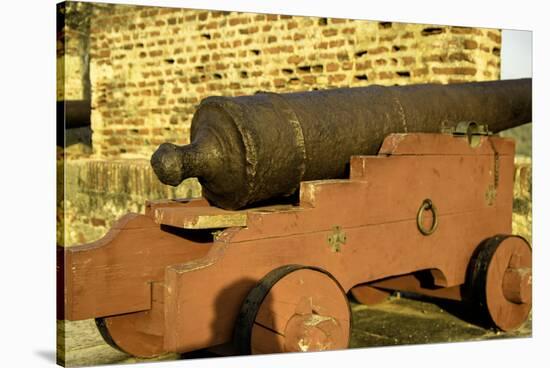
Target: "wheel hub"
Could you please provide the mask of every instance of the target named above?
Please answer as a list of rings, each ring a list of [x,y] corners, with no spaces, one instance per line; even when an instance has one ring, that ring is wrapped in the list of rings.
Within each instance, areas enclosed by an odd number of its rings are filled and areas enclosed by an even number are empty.
[[[322,351],[334,349],[333,342],[342,339],[342,331],[338,323],[334,318],[313,313],[314,314],[296,314],[289,320],[285,330],[285,351]]]
[[[503,278],[503,292],[506,299],[512,303],[523,304],[531,303],[532,297],[532,290],[531,286],[532,282],[532,277],[531,268],[508,268],[505,272]]]

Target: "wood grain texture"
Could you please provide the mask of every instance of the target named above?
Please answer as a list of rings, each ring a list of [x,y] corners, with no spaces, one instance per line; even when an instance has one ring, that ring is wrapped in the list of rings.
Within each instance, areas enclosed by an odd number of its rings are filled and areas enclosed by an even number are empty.
[[[128,214],[118,221],[105,237],[94,243],[65,248],[65,265],[69,266],[63,270],[65,279],[65,319],[78,320],[150,310],[152,298],[151,283],[163,281],[165,266],[175,263],[187,261],[204,255],[208,250],[208,244],[195,242],[163,230],[148,216],[133,214]]]

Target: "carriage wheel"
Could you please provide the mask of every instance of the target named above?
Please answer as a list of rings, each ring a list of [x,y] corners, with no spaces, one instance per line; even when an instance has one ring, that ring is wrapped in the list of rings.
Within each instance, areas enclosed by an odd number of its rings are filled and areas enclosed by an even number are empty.
[[[254,354],[344,349],[348,347],[350,336],[351,310],[345,292],[333,276],[321,269],[296,265],[288,265],[274,270],[264,277],[245,299],[237,319],[235,331],[235,344],[240,354]]]
[[[391,294],[391,292],[366,285],[359,285],[351,288],[351,293],[356,300],[360,303],[364,305],[370,306],[379,304],[387,300]]]
[[[487,240],[478,247],[470,263],[469,274],[468,300],[486,322],[504,331],[514,330],[522,325],[528,318],[532,304],[531,247],[526,240],[518,236],[497,235]]]
[[[149,311],[101,318],[96,318],[95,322],[101,335],[107,344],[118,350],[131,355],[143,358],[151,358],[161,355],[166,352],[164,349],[162,333],[155,331],[145,331],[140,327],[151,318]]]

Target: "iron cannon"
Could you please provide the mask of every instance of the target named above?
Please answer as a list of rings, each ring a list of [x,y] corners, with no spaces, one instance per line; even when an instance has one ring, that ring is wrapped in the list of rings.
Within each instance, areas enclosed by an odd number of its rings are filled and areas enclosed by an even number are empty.
[[[386,136],[391,133],[438,132],[454,127],[461,121],[477,121],[487,125],[490,131],[497,132],[526,123],[531,122],[531,79],[440,85],[431,84],[387,87],[377,86],[334,89],[285,94],[259,93],[252,96],[228,97],[209,97],[202,101],[191,122],[191,143],[185,146],[163,143],[151,158],[151,164],[158,177],[163,183],[176,186],[187,177],[198,177],[203,189],[203,196],[217,206],[226,209],[238,209],[275,197],[289,196],[297,192],[301,181],[345,178],[349,173],[349,161],[351,156],[376,154]]]

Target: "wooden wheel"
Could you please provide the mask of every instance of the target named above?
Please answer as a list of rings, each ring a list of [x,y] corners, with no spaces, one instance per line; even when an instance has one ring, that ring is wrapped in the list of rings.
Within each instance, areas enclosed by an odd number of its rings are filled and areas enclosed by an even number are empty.
[[[143,358],[150,358],[158,356],[166,352],[163,348],[164,341],[162,331],[155,331],[150,324],[151,315],[150,311],[149,311],[102,318],[96,318],[96,324],[101,335],[107,344],[116,349],[131,355]]]
[[[238,316],[235,331],[235,344],[240,354],[253,354],[344,349],[349,346],[351,315],[350,307],[344,291],[336,280],[327,272],[318,268],[295,265],[289,265],[274,270],[264,277],[260,282],[249,294],[245,300]]]
[[[531,247],[523,237],[498,235],[489,239],[480,245],[471,260],[469,272],[469,293],[468,298],[477,312],[481,313],[481,317],[490,324],[504,331],[514,330],[522,325],[527,319],[531,309],[532,302]]]
[[[387,300],[392,292],[383,290],[365,284],[356,286],[351,289],[351,293],[356,300],[360,303],[369,306],[378,304],[383,302]]]

